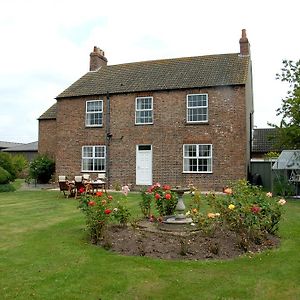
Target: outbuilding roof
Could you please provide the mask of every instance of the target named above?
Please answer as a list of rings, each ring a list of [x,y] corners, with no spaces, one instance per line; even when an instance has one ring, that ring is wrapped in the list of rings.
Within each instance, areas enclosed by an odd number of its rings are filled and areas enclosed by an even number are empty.
[[[38,151],[38,141],[31,142],[31,143],[16,145],[17,146],[7,148],[1,151],[8,152],[25,152]]]
[[[3,149],[15,146],[22,145],[22,143],[8,142],[4,141],[0,141],[0,149]]]
[[[253,135],[252,152],[256,152],[260,153],[261,152],[265,153],[270,152],[274,152],[282,150],[276,145],[278,140],[278,134],[276,130],[276,128],[255,128],[253,131]]]
[[[102,67],[97,71],[90,71],[57,96],[57,99],[71,97],[97,95],[120,93],[180,89],[234,85],[241,85],[246,83],[250,59],[248,55],[240,55],[238,52],[233,54],[227,54],[200,56],[147,61],[114,65],[109,65]]]

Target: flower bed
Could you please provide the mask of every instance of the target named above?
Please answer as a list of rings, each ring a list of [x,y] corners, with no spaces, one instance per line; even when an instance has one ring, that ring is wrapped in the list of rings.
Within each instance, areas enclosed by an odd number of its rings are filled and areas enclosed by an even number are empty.
[[[86,223],[90,233],[92,241],[105,247],[124,253],[139,255],[143,253],[156,253],[155,247],[160,247],[155,240],[164,241],[165,251],[174,251],[171,245],[179,245],[179,252],[189,254],[192,258],[194,253],[199,253],[195,250],[202,242],[209,247],[201,258],[210,257],[207,253],[212,249],[212,257],[232,257],[231,253],[255,252],[265,248],[274,246],[278,244],[278,239],[274,235],[278,230],[285,200],[274,198],[271,193],[265,193],[260,188],[249,185],[246,181],[239,181],[224,189],[224,193],[221,197],[211,193],[204,195],[192,187],[190,205],[186,215],[192,218],[193,222],[189,226],[194,229],[186,231],[185,238],[173,234],[163,233],[159,230],[162,226],[156,226],[163,222],[164,216],[173,214],[177,203],[177,195],[171,191],[171,186],[156,184],[141,193],[140,207],[146,223],[152,224],[150,230],[145,230],[143,226],[139,226],[140,221],[131,219],[131,214],[127,205],[128,186],[122,188],[123,194],[121,201],[115,201],[110,195],[99,192],[95,195],[89,195],[82,191],[79,208],[86,214]],[[152,250],[147,247],[154,247]],[[227,251],[223,249],[232,249]],[[130,222],[131,226],[127,226]]]

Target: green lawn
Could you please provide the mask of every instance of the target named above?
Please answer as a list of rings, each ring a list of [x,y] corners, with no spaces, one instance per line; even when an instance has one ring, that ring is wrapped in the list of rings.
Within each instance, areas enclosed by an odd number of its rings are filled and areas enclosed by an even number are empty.
[[[73,199],[65,199],[58,195],[57,191],[44,191],[0,193],[0,299],[151,299],[287,299],[300,299],[300,201],[289,200],[286,206],[286,212],[280,228],[280,234],[282,241],[280,248],[252,256],[247,256],[228,261],[167,261],[142,257],[128,257],[108,252],[89,243],[83,215],[77,208],[77,202]],[[137,210],[139,194],[130,194],[129,203]]]

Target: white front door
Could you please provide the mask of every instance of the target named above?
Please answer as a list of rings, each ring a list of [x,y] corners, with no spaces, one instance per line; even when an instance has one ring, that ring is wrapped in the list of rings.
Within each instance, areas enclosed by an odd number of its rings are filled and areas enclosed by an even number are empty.
[[[136,185],[152,185],[152,146],[150,145],[137,145],[136,148]]]

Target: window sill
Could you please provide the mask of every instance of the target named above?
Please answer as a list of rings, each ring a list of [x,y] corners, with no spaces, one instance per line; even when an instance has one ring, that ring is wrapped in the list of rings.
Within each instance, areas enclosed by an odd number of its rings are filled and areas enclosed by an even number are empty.
[[[81,173],[104,173],[107,171],[100,171],[86,170],[81,170]]]
[[[135,123],[136,126],[143,126],[152,125],[155,123]]]
[[[206,122],[185,122],[185,125],[189,126],[194,125],[209,125],[209,121],[204,121]]]
[[[213,174],[213,172],[212,171],[206,172],[200,172],[186,171],[181,172],[184,174]]]
[[[85,128],[101,128],[104,126],[102,125],[85,125]]]

